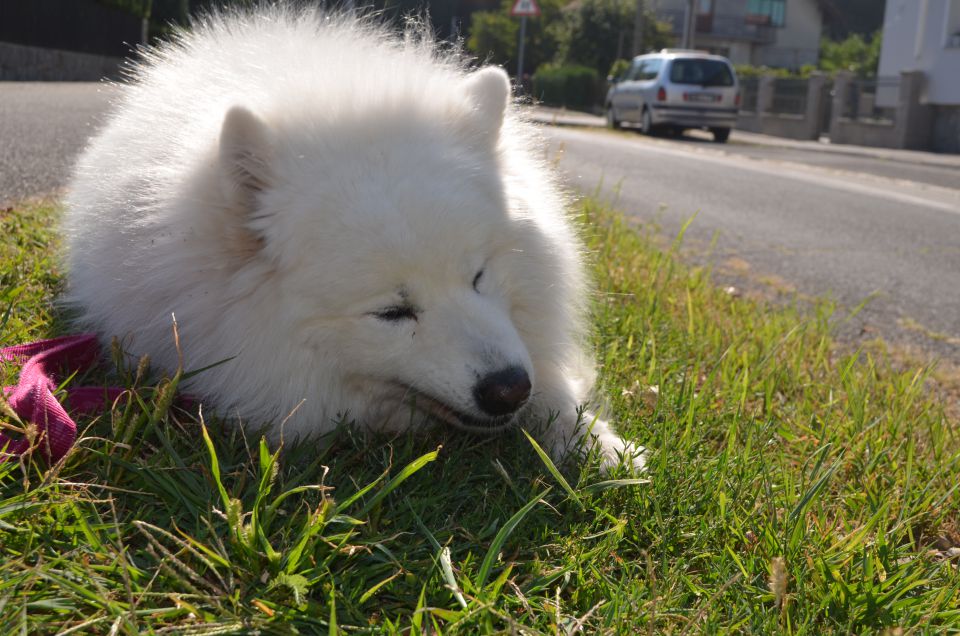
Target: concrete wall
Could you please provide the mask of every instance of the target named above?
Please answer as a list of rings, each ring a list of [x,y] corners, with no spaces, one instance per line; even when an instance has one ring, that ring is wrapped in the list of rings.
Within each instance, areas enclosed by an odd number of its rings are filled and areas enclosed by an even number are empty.
[[[830,140],[832,144],[844,144],[888,148],[898,148],[894,126],[887,124],[848,120],[832,125],[830,133]]]
[[[960,152],[960,107],[935,107],[921,102],[926,90],[926,76],[922,71],[901,72],[896,88],[895,113],[892,118],[876,117],[873,107],[873,92],[865,91],[859,94],[857,112],[847,112],[852,91],[859,90],[852,72],[839,72],[833,79],[831,104],[829,77],[816,73],[808,79],[803,114],[772,113],[775,105],[774,94],[777,80],[770,76],[758,78],[756,108],[752,111],[742,111],[738,114],[737,129],[793,139],[814,140],[819,138],[829,113],[829,134],[831,143],[948,152]],[[799,110],[788,101],[779,107],[791,111]],[[783,96],[797,95],[793,89]]]
[[[960,47],[954,34],[960,34],[960,0],[887,0],[879,72],[880,76],[893,76],[905,71],[921,70],[927,74],[927,82],[925,93],[921,98],[924,102],[933,105],[960,105]]]
[[[824,89],[827,78],[821,75],[813,75],[809,80],[804,114],[783,114],[770,112],[773,102],[775,78],[768,76],[760,77],[757,94],[757,107],[755,112],[739,112],[736,129],[799,140],[814,140],[820,137],[820,123],[824,113],[826,94]]]
[[[894,123],[881,123],[870,121],[864,121],[847,117],[845,111],[849,98],[849,94],[853,89],[854,76],[848,72],[841,72],[836,75],[834,80],[832,114],[830,129],[830,137],[831,143],[860,145],[877,147],[898,148],[896,130]],[[902,119],[902,112],[896,114],[897,119]]]
[[[904,70],[915,67],[914,58],[914,42],[917,31],[920,13],[920,0],[887,0],[884,17],[882,46],[880,56],[878,75],[883,76],[893,76]]]
[[[786,5],[785,27],[776,29],[776,42],[772,45],[755,47],[754,64],[763,66],[797,68],[807,64],[814,65],[818,64],[820,42],[822,31],[822,16],[815,0],[789,0]]]
[[[110,57],[0,42],[0,81],[97,81],[105,77],[117,78],[123,59]]]
[[[727,45],[729,53],[729,59],[735,64],[750,64],[752,57],[752,47],[750,43],[746,42],[728,42]]]
[[[811,131],[807,121],[803,116],[767,113],[741,114],[737,118],[736,129],[770,135],[789,139],[808,140],[816,139]]]
[[[853,76],[849,73],[837,73],[834,82],[834,98],[830,131],[830,138],[832,143],[907,149],[927,150],[933,148],[933,112],[931,107],[920,101],[925,90],[926,78],[922,71],[901,72],[896,108],[895,120],[892,124],[847,118],[843,110],[852,89]]]

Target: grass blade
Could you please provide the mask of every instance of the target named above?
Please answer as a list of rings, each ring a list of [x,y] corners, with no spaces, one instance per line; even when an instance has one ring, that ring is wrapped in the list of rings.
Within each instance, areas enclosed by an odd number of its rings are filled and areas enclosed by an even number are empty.
[[[428,463],[432,462],[437,458],[440,448],[420,457],[409,464],[395,477],[391,480],[365,504],[357,516],[364,516],[378,504],[391,492],[404,481],[424,467]]]
[[[550,492],[551,488],[549,487],[533,498],[511,517],[496,535],[485,556],[479,570],[476,584],[477,590],[482,590],[488,578],[493,565],[505,542],[527,514],[538,504],[543,497]]]
[[[547,469],[568,495],[572,499],[577,503],[581,510],[586,510],[582,501],[557,468],[549,456],[527,431],[523,429],[523,433]]]
[[[582,490],[588,493],[593,494],[599,493],[611,489],[647,484],[651,483],[649,479],[635,478],[626,478],[624,479],[605,480],[591,484],[582,488]]]
[[[467,604],[464,598],[454,575],[452,568],[451,556],[449,547],[443,547],[440,552],[440,557],[441,570],[445,581],[448,587],[456,599],[463,609],[467,609]]]

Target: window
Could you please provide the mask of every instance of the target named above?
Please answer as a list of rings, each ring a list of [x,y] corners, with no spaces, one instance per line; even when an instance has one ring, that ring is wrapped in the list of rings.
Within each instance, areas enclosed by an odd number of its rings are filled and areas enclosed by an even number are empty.
[[[645,60],[635,60],[629,69],[626,73],[623,78],[626,82],[627,81],[637,80],[642,71]]]
[[[750,24],[764,25],[778,27],[784,27],[785,18],[786,0],[749,0],[747,9],[746,22]]]
[[[704,86],[721,86],[728,87],[734,85],[734,79],[730,67],[725,63],[717,60],[705,59],[675,59],[672,64],[670,71],[670,82],[677,84],[692,84]]]
[[[640,81],[647,81],[656,79],[662,66],[662,59],[650,59],[645,62],[637,78],[636,79]]]

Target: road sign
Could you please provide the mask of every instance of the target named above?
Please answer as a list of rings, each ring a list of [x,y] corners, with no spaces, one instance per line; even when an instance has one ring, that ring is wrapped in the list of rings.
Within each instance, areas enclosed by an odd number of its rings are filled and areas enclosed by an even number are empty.
[[[517,79],[518,85],[522,86],[523,80],[524,53],[526,34],[526,23],[528,17],[538,17],[542,14],[535,0],[515,0],[509,15],[513,17],[521,17],[521,25],[519,38]]]
[[[516,0],[510,12],[511,17],[538,17],[542,14],[535,0]]]

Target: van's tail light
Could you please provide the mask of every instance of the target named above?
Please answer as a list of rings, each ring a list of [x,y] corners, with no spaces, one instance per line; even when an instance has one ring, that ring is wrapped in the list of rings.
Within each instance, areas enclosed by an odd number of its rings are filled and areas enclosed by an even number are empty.
[[[657,100],[660,101],[666,101],[667,97],[666,93],[665,88],[661,86],[658,91],[657,96]]]
[[[738,91],[735,96],[735,101],[734,99],[735,106],[739,108],[739,107],[741,103],[741,95],[739,91]]]

